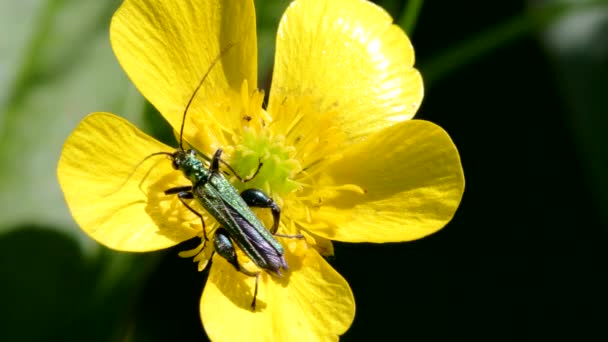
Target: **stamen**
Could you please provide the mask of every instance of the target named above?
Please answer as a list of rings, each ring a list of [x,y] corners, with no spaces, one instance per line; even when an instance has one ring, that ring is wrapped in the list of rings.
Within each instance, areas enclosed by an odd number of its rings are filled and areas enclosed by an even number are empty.
[[[209,262],[214,250],[212,246],[208,246],[209,241],[204,239],[204,234],[203,230],[199,228],[200,232],[196,235],[201,239],[201,242],[196,248],[189,250],[179,252],[178,255],[183,258],[193,258],[193,262],[198,263],[198,270],[201,271],[205,269]],[[207,234],[212,236],[213,232],[220,226],[216,221],[212,223],[207,225]]]
[[[203,261],[200,261],[198,265],[198,271],[201,272],[206,268],[210,260],[210,258],[207,259]]]
[[[178,253],[178,256],[184,258],[190,258],[195,256],[198,255],[205,246],[205,244],[204,242],[200,244],[195,248],[190,250],[182,251]]]
[[[304,116],[304,114],[303,112],[299,112],[298,114],[291,123],[288,127],[285,134],[286,137],[289,137],[293,130],[301,121]]]
[[[298,174],[303,176],[311,182],[311,187],[316,187],[317,185],[316,179],[306,170],[303,170]],[[307,184],[303,182],[299,182],[297,183],[301,186],[299,187],[305,187],[306,185]]]
[[[305,206],[306,220],[306,222],[310,223],[312,222],[312,218],[310,210],[311,209],[307,206]]]
[[[330,190],[339,191],[350,191],[362,194],[366,193],[364,189],[359,186],[355,184],[347,184],[336,186],[321,186],[302,184],[302,187],[309,188],[313,188],[318,191]]]

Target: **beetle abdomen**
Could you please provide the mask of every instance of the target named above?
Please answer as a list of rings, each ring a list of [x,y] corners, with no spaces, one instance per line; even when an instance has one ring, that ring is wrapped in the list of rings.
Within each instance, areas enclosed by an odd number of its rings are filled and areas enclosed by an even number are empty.
[[[288,270],[289,268],[282,252],[277,251],[251,224],[251,223],[244,218],[232,208],[227,206],[227,208],[231,215],[243,232],[243,235],[254,249],[257,254],[265,261],[265,265],[259,264],[257,265],[280,276],[282,276],[281,269]],[[248,246],[241,245],[240,241],[236,240],[237,245],[247,253]]]

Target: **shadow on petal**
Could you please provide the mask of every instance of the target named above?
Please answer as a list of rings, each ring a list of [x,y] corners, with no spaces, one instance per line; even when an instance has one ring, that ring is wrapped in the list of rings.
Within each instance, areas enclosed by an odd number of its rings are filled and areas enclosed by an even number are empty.
[[[212,282],[220,291],[228,299],[237,307],[244,310],[252,311],[251,305],[253,298],[255,282],[255,278],[239,272],[222,257],[215,255],[212,259],[212,264],[207,286]],[[266,310],[267,304],[257,295],[255,312]],[[259,280],[259,288],[262,288],[267,281],[268,277],[267,273],[261,272]]]
[[[171,172],[146,186],[145,191],[148,195],[145,211],[152,219],[156,224],[158,228],[157,234],[164,236],[177,242],[185,241],[184,235],[194,238],[201,231],[202,227],[200,219],[186,208],[179,200],[177,195],[165,195],[164,191],[174,187],[189,185],[178,172]],[[192,200],[190,205],[207,219],[207,213],[198,205],[197,201]],[[184,234],[185,230],[188,233]]]
[[[223,295],[239,308],[251,311],[251,304],[253,297],[255,282],[255,278],[244,274],[238,271],[223,258],[218,256],[214,256],[212,268],[208,282],[213,282]],[[288,288],[292,274],[302,269],[303,265],[303,261],[302,257],[305,253],[303,243],[297,243],[287,245],[285,256],[289,266],[289,270],[283,272],[281,277],[276,276],[261,270],[258,287],[258,295],[256,299],[256,305],[255,312],[261,312],[265,310],[267,305],[265,298],[269,298],[273,294],[267,294],[267,289],[272,288],[271,284],[278,285],[283,288]],[[250,265],[254,265],[250,262],[242,263],[246,269],[251,269]],[[239,260],[243,260],[244,253],[238,252]]]
[[[266,273],[261,275],[258,299],[258,303],[263,303],[265,307],[254,312],[247,306],[252,298],[247,290],[234,285],[248,278],[236,271],[225,261],[218,257],[211,271],[201,301],[201,316],[206,332],[212,340],[302,341],[336,340],[350,325],[354,317],[354,299],[346,281],[312,248],[303,241],[291,239],[283,241],[286,251],[285,256],[292,270],[280,281]],[[244,283],[252,289],[254,281]],[[237,330],[233,322],[238,322]]]

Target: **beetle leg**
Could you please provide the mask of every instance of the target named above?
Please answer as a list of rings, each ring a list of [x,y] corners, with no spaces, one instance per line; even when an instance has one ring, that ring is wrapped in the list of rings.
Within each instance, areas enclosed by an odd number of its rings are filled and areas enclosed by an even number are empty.
[[[299,239],[303,239],[305,238],[304,235],[300,234],[291,234],[293,235],[287,234],[272,234],[276,237],[286,238]]]
[[[240,176],[228,163],[221,159],[221,155],[223,151],[222,149],[218,149],[215,153],[211,162],[210,171],[215,172],[219,172],[219,163],[221,163],[227,167],[236,178],[240,181],[244,183],[252,180],[256,177],[260,170],[263,164],[260,159],[258,163],[257,169],[253,175],[247,178]]]
[[[253,175],[247,178],[243,177],[236,173],[236,171],[226,162],[222,159],[218,160],[229,169],[237,178],[240,181],[244,183],[248,182],[252,180],[256,177],[260,170],[263,165],[263,164],[260,159],[259,159],[257,168]]]
[[[181,187],[176,187],[168,189],[164,191],[165,195],[178,194],[182,192],[191,192],[193,188],[192,186],[179,186]]]
[[[270,197],[261,190],[257,189],[247,189],[241,192],[241,196],[245,202],[247,204],[251,207],[270,208],[272,213],[273,219],[273,225],[270,231],[274,235],[279,227],[281,209]]]
[[[260,273],[258,271],[255,276],[255,280],[254,295],[251,304],[251,309],[255,311],[256,306],[256,302],[258,290],[258,286]]]
[[[257,294],[258,292],[258,285],[260,272],[251,272],[241,267],[237,259],[236,251],[227,231],[224,228],[220,227],[215,232],[213,240],[215,252],[216,252],[234,266],[236,270],[244,274],[255,278],[255,283],[253,299],[251,304],[251,308],[255,310]]]
[[[270,208],[272,213],[273,219],[273,225],[270,231],[273,235],[280,237],[289,238],[294,238],[301,239],[305,237],[300,234],[292,235],[280,234],[276,234],[279,225],[281,209],[274,201],[272,198],[259,189],[245,189],[241,194],[241,196],[246,203],[251,207]]]
[[[219,172],[219,160],[221,159],[221,155],[223,151],[222,149],[217,149],[211,161],[211,163],[209,169],[212,172]]]
[[[201,220],[203,230],[203,234],[205,241],[209,241],[206,233],[206,227],[205,222],[203,216],[189,205],[185,200],[188,199],[194,199],[194,195],[192,192],[192,186],[184,186],[182,187],[177,187],[169,189],[164,192],[167,195],[176,194],[181,203],[195,215]]]

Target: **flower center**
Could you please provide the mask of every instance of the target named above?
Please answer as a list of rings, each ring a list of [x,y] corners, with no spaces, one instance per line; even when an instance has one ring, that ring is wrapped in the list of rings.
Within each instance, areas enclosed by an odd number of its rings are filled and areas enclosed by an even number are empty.
[[[241,135],[237,138],[231,156],[230,164],[240,176],[249,178],[253,176],[260,163],[263,163],[256,176],[245,184],[234,183],[237,187],[250,188],[259,188],[274,196],[282,197],[298,189],[300,185],[292,179],[303,169],[298,160],[294,158],[295,148],[286,143],[286,139],[282,135],[272,136],[268,129],[262,128],[258,130],[251,127],[244,127]]]

